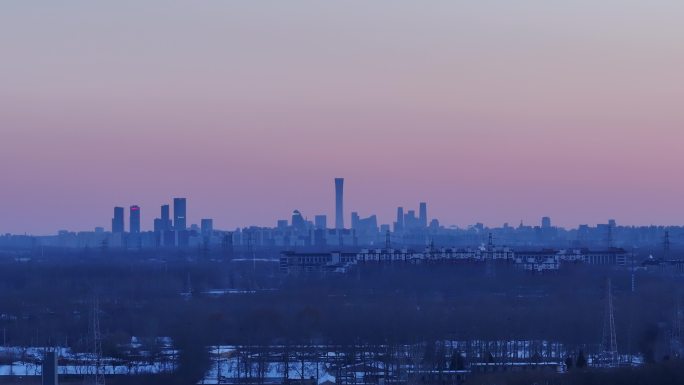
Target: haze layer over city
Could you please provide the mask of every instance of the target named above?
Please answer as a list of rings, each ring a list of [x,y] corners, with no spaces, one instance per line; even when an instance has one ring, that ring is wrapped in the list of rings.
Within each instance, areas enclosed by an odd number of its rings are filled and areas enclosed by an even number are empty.
[[[488,1],[257,1],[187,2],[173,0],[34,2],[8,0],[0,6],[0,384],[455,385],[655,385],[684,383],[684,109],[684,22],[684,2],[664,0]]]
[[[349,181],[347,205],[362,213],[377,213],[383,223],[391,222],[395,207],[426,200],[444,224],[465,226],[480,222],[492,226],[553,216],[561,226],[602,223],[610,217],[628,225],[679,225],[684,214],[681,197],[683,119],[680,104],[684,87],[679,71],[684,61],[681,20],[684,4],[673,2],[580,1],[564,4],[495,1],[482,3],[436,2],[426,5],[410,2],[269,4],[241,1],[200,6],[158,1],[93,4],[84,1],[36,5],[12,0],[3,4],[0,27],[3,50],[0,113],[3,199],[0,233],[48,235],[60,229],[88,230],[110,216],[110,206],[131,202],[151,208],[176,195],[193,199],[193,221],[212,216],[219,228],[270,224],[293,209],[330,215],[329,178],[342,175]]]

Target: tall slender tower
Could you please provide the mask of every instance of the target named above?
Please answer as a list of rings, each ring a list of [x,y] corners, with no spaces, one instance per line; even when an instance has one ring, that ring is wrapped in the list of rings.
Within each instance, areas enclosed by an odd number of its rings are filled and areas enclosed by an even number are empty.
[[[395,227],[395,232],[398,232],[403,231],[404,227],[404,211],[403,207],[398,207],[397,210],[397,217]]]
[[[343,198],[343,192],[344,178],[335,178],[335,210],[336,208],[335,215],[335,225],[336,229],[344,229],[344,221]]]
[[[124,231],[124,208],[122,207],[115,207],[114,210],[114,216],[112,220],[112,233],[123,233]]]
[[[130,223],[129,228],[130,233],[140,233],[140,218],[141,220],[140,213],[140,207],[137,205],[132,205],[134,206],[130,206],[129,219]]]
[[[186,198],[174,198],[174,230],[179,231],[186,230]]]
[[[420,202],[419,207],[419,216],[420,226],[424,228],[427,227],[427,206],[426,202]]]
[[[172,222],[170,218],[170,209],[169,205],[162,205],[161,208],[161,218],[162,230],[167,231],[172,229]]]

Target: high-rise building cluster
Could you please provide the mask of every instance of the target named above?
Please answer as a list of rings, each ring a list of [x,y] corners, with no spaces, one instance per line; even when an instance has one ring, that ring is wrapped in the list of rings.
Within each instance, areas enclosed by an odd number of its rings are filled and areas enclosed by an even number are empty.
[[[207,237],[211,236],[213,232],[213,220],[208,218],[201,219],[201,226],[195,230],[196,224],[189,229],[187,225],[187,198],[173,198],[173,220],[171,216],[170,204],[161,205],[160,217],[154,219],[153,226],[153,231],[143,234],[141,227],[141,206],[132,204],[129,208],[129,232],[124,236],[125,232],[124,207],[115,207],[112,221],[111,232],[113,236],[113,246],[141,247],[147,245],[165,246],[169,247],[178,246],[188,246],[191,238],[198,229],[202,236]]]
[[[428,228],[427,207],[427,202],[419,202],[419,213],[417,217],[416,216],[415,210],[409,210],[405,213],[403,207],[398,207],[397,210],[396,220],[394,223],[394,232],[401,232]],[[435,223],[438,227],[438,222]]]
[[[345,228],[344,193],[344,178],[334,178],[334,227],[328,229],[327,216],[323,214],[315,215],[313,222],[309,221],[300,210],[295,210],[290,221],[283,219],[277,220],[276,230],[283,232],[287,231],[289,235],[284,237],[282,243],[294,246],[342,246],[371,245],[386,240],[386,234],[391,231],[391,226],[387,224],[379,224],[377,215],[370,215],[364,218],[356,211],[351,212],[351,225]],[[420,202],[418,215],[411,209],[404,215],[402,207],[398,208],[398,218],[394,225],[394,232],[398,234],[410,234],[417,239],[421,237],[425,238],[428,227],[427,202]],[[432,220],[431,226],[438,228],[440,223],[436,220]],[[263,228],[260,232],[267,232]]]
[[[371,245],[388,241],[387,235],[392,229],[390,224],[379,224],[377,215],[361,216],[356,210],[350,213],[350,226],[346,227],[344,204],[344,178],[334,178],[334,226],[329,228],[326,214],[316,214],[311,222],[299,209],[293,210],[291,218],[278,220],[274,228],[249,227],[231,232],[215,231],[213,220],[208,218],[201,219],[200,226],[194,225],[188,226],[187,199],[183,197],[174,197],[171,204],[161,204],[159,217],[155,218],[153,224],[153,231],[143,231],[141,225],[142,221],[141,206],[132,204],[129,208],[129,227],[126,233],[123,207],[115,207],[111,227],[110,240],[107,245],[134,248],[154,246],[169,247],[186,247],[201,244],[222,244],[252,245],[282,247],[295,246],[342,247],[362,245]],[[397,220],[394,224],[395,237],[402,237],[422,242],[426,240],[428,227],[427,204],[420,201],[417,216],[415,210],[409,210],[405,213],[402,207],[397,208]],[[430,228],[439,229],[439,222],[432,220]],[[104,236],[104,228],[95,233],[100,237]]]
[[[377,214],[363,216],[357,211],[351,211],[348,220],[344,209],[344,178],[335,178],[331,206],[334,210],[334,222],[328,220],[328,216],[320,213],[312,216],[311,220],[299,209],[293,210],[290,217],[279,219],[274,227],[249,226],[228,231],[216,230],[212,219],[206,218],[200,220],[199,224],[189,224],[187,201],[184,197],[173,198],[171,204],[161,204],[159,216],[154,219],[152,231],[144,231],[143,224],[142,206],[130,204],[128,212],[128,231],[126,231],[126,209],[122,206],[114,207],[110,233],[102,227],[96,227],[95,231],[76,233],[61,229],[56,236],[43,237],[6,235],[0,240],[0,244],[15,246],[40,244],[49,246],[102,248],[109,247],[139,248],[160,247],[194,247],[205,249],[215,246],[230,250],[234,247],[252,250],[256,248],[329,248],[341,250],[359,246],[374,247],[423,245],[432,244],[456,246],[471,246],[475,244],[487,244],[490,233],[499,245],[518,246],[570,247],[577,248],[587,247],[602,248],[624,247],[634,238],[657,248],[664,242],[684,238],[684,227],[669,226],[629,227],[617,226],[615,219],[595,226],[581,225],[575,229],[566,229],[554,226],[550,217],[544,215],[538,225],[531,226],[521,223],[514,227],[506,223],[501,227],[491,228],[479,223],[463,228],[441,226],[439,220],[429,218],[427,202],[418,202],[417,210],[413,208],[397,207],[395,220],[390,224],[380,224]]]

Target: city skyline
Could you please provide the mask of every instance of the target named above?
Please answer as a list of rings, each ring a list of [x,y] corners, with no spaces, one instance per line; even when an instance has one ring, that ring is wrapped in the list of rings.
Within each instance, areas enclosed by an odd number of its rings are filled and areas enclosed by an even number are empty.
[[[254,1],[119,0],[115,2],[7,0],[0,2],[0,216],[0,384],[129,384],[335,385],[684,384],[684,43],[684,0],[463,1],[436,0]]]
[[[287,220],[289,213],[278,213],[273,221],[267,224],[245,223],[232,227],[215,227],[221,230],[228,230],[251,227],[280,228],[282,224],[286,226],[299,227],[294,221],[308,221],[313,229],[351,229],[364,226],[362,222],[370,220],[374,228],[388,226],[393,232],[405,230],[415,226],[426,229],[435,221],[437,225],[446,228],[458,228],[463,229],[476,225],[483,225],[490,228],[499,228],[504,226],[517,227],[522,225],[543,228],[557,227],[569,230],[584,226],[604,225],[608,223],[614,226],[617,222],[614,217],[594,223],[588,222],[579,223],[575,226],[559,225],[546,214],[529,221],[522,219],[518,222],[508,221],[499,224],[485,223],[476,220],[465,225],[458,225],[439,221],[439,215],[428,214],[428,203],[424,201],[415,202],[415,207],[409,204],[395,207],[395,218],[377,220],[376,211],[360,213],[353,208],[345,211],[343,203],[346,199],[343,188],[345,178],[335,177],[334,182],[334,208],[326,212],[309,213],[298,208],[292,208],[292,221]],[[215,215],[197,217],[197,220],[188,220],[187,197],[173,197],[168,200],[173,203],[173,211],[170,210],[170,204],[166,202],[156,205],[158,215],[151,210],[149,218],[140,214],[143,210],[140,205],[130,205],[128,217],[126,217],[124,207],[114,206],[111,224],[107,231],[114,233],[128,233],[176,231],[184,231],[193,226],[202,229],[202,233],[206,233],[207,228],[214,229]],[[73,229],[61,228],[50,233],[29,235],[49,235],[59,231],[90,231],[108,228],[100,223],[85,229]],[[681,226],[678,224],[621,224],[619,225],[636,226]],[[22,233],[0,232],[0,234],[20,234]],[[129,222],[128,228],[124,225]],[[351,219],[348,223],[346,217]]]
[[[5,48],[0,70],[0,181],[0,232],[47,234],[61,228],[89,231],[96,222],[106,227],[113,205],[151,208],[176,195],[193,200],[189,223],[213,216],[216,228],[232,228],[246,224],[269,225],[297,208],[309,216],[324,212],[334,224],[329,178],[343,174],[347,180],[345,206],[365,215],[376,213],[382,223],[392,221],[396,207],[426,200],[443,223],[464,226],[478,221],[492,225],[535,221],[547,215],[563,226],[603,222],[612,217],[625,224],[680,224],[684,222],[684,183],[682,179],[684,123],[682,112],[684,49],[682,45],[684,4],[672,2],[576,1],[569,5],[526,1],[489,4],[378,2],[313,3],[306,7],[238,1],[199,6],[180,3],[91,4],[83,1],[38,5],[8,1],[0,14],[0,43]]]

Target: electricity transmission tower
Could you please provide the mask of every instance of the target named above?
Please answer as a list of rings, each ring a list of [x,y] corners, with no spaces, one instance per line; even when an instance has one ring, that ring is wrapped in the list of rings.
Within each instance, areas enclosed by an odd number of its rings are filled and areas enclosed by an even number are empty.
[[[102,350],[99,314],[99,301],[95,298],[93,306],[92,325],[91,323],[92,331],[92,349],[93,349],[92,353],[95,358],[95,363],[91,379],[85,383],[95,385],[104,385],[105,383],[104,370],[102,360]]]
[[[619,358],[617,346],[616,337],[614,314],[612,290],[612,283],[610,277],[607,282],[605,313],[603,328],[602,347],[602,358],[603,364],[610,367],[616,367],[619,363]]]

